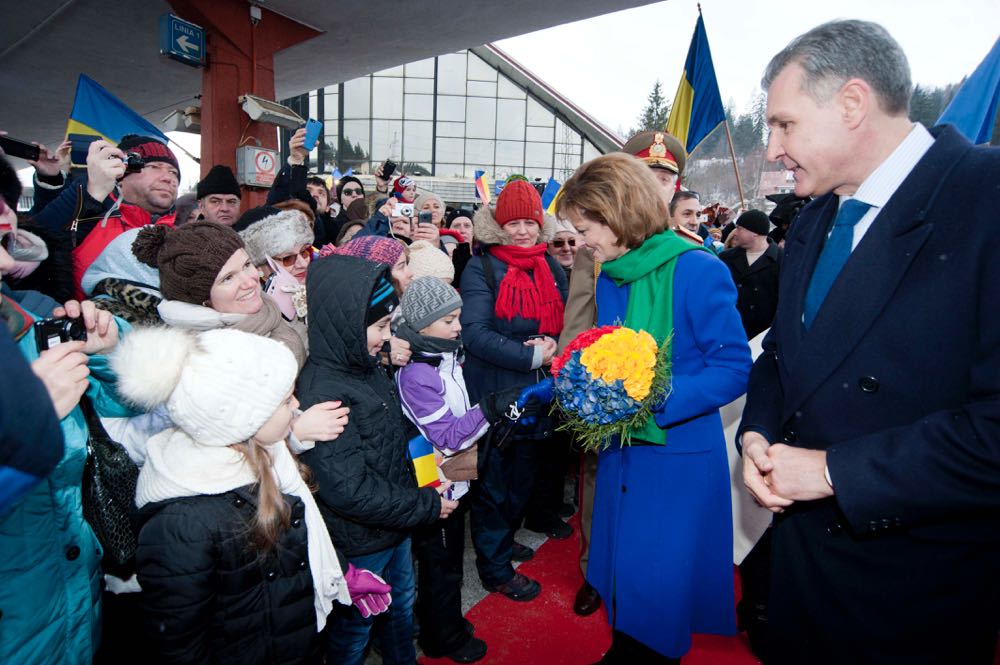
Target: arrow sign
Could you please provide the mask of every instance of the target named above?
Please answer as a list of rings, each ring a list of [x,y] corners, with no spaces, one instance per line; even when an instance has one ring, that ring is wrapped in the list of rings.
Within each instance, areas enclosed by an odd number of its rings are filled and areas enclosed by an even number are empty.
[[[170,58],[187,65],[197,67],[204,66],[205,38],[205,32],[203,28],[171,14],[165,14],[160,17],[159,25],[160,31],[160,53]]]
[[[199,44],[190,41],[187,35],[183,35],[176,40],[178,45],[187,53],[189,51],[193,51],[198,52],[200,49]]]

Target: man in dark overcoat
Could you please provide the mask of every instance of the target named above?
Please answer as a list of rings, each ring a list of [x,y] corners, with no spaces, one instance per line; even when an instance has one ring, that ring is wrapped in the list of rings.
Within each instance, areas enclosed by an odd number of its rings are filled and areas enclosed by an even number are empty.
[[[762,85],[768,93],[769,156],[794,172],[796,195],[818,197],[802,211],[786,238],[776,318],[752,373],[739,438],[744,460],[744,482],[756,499],[774,511],[772,579],[769,602],[770,664],[992,664],[1000,615],[1000,270],[994,243],[1000,207],[1000,149],[973,146],[950,125],[929,130],[907,119],[912,85],[906,58],[897,42],[879,25],[858,21],[833,21],[799,36],[769,63]]]
[[[738,218],[733,234],[734,239],[732,248],[721,253],[720,258],[728,267],[738,291],[737,306],[748,340],[769,328],[777,308],[779,271],[783,252],[768,236],[770,229],[770,222],[766,214],[758,210],[748,210]]]

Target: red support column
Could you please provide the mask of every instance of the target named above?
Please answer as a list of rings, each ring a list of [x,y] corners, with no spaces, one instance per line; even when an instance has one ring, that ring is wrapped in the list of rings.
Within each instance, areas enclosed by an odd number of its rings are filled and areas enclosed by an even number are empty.
[[[274,53],[320,35],[318,31],[261,7],[261,19],[255,26],[251,21],[249,3],[244,0],[169,0],[177,15],[205,28],[207,63],[203,71],[201,110],[201,176],[206,175],[213,165],[222,164],[236,170],[236,150],[241,145],[249,144],[277,149],[277,128],[273,125],[250,121],[238,102],[238,97],[247,93],[271,100],[275,99],[274,66]],[[264,204],[267,189],[243,187],[242,210]]]

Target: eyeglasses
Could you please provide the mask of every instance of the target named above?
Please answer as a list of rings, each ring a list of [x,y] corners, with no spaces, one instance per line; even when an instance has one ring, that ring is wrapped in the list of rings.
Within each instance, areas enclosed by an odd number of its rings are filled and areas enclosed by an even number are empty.
[[[275,260],[281,263],[285,267],[292,267],[300,256],[307,261],[311,261],[312,257],[312,247],[307,245],[296,253],[287,256],[279,257],[275,257]]]
[[[344,188],[342,191],[342,195],[350,195],[348,196],[356,195],[360,196],[363,195],[363,190],[359,188]]]
[[[566,244],[570,247],[576,247],[576,239],[556,239],[551,241],[552,246],[557,249],[561,248]]]

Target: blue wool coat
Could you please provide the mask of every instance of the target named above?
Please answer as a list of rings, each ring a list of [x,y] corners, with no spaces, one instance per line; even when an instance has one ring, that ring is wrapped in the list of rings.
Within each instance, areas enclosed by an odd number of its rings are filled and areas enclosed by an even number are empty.
[[[85,418],[78,406],[60,422],[65,443],[64,454],[54,470],[38,485],[0,515],[0,664],[60,665],[90,664],[100,638],[101,559],[103,552],[91,528],[82,515],[81,481],[86,455],[87,432]],[[105,356],[92,356],[88,364],[91,374],[88,392],[100,416],[125,417],[135,415],[119,403],[118,398],[108,387],[114,379]],[[33,333],[29,331],[18,340],[18,349],[29,363],[38,357]],[[42,299],[28,301],[14,296],[24,305],[42,305]],[[129,325],[117,318],[120,334],[127,331]]]
[[[668,657],[678,657],[689,651],[692,633],[734,634],[736,630],[732,552],[732,526],[729,471],[719,408],[745,391],[752,360],[736,305],[736,290],[725,265],[707,252],[691,251],[679,256],[673,286],[672,392],[654,419],[665,431],[666,445],[613,446],[599,455],[588,577],[607,604],[612,626]],[[595,284],[599,326],[625,321],[629,286],[619,287],[603,272]]]

